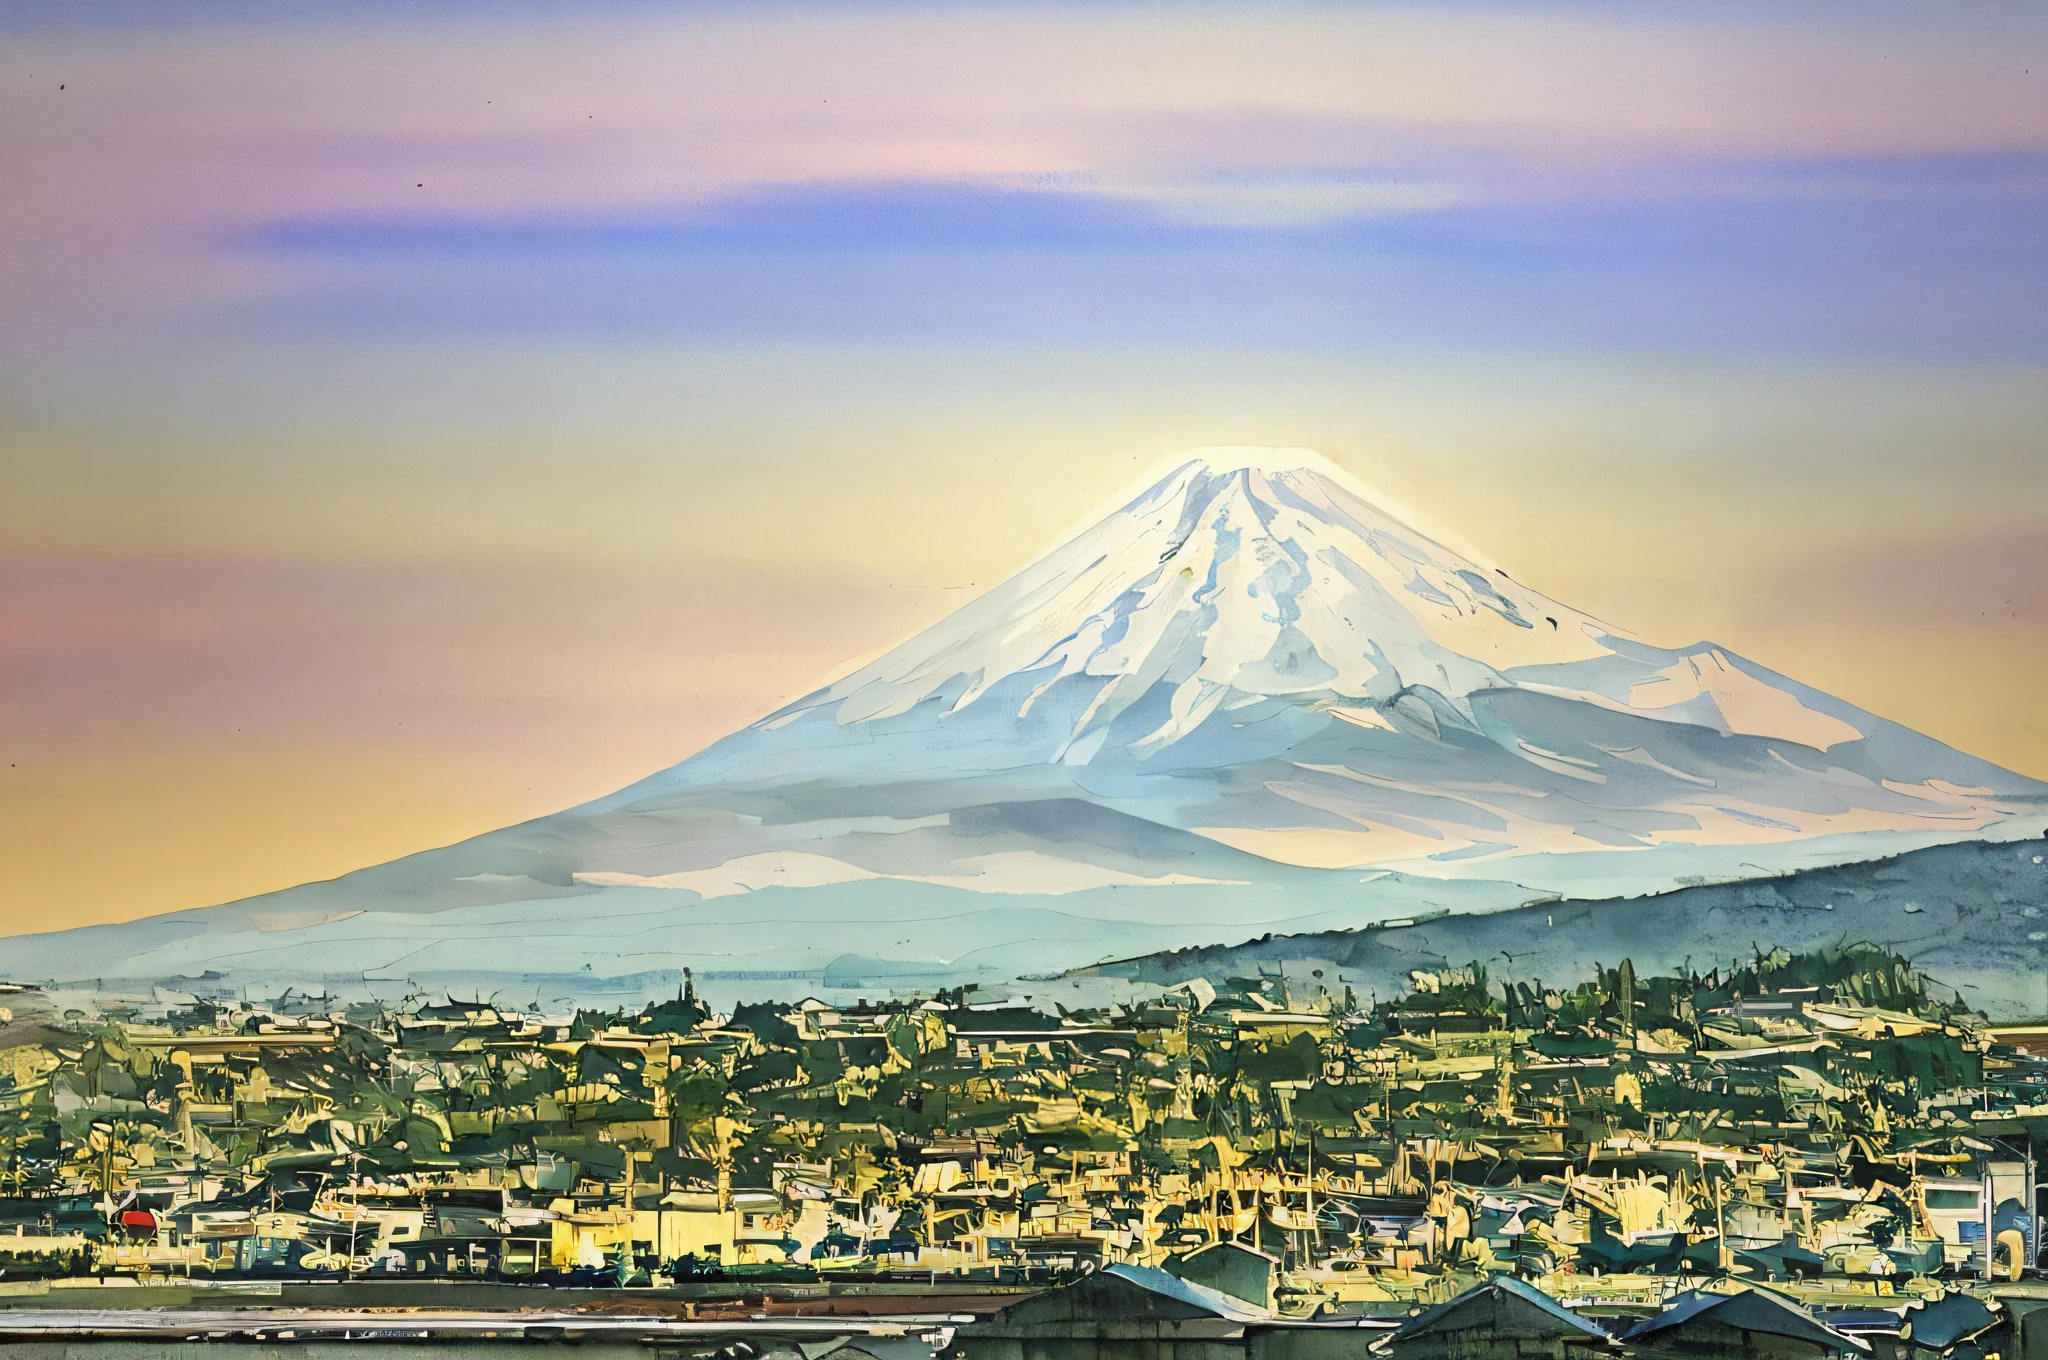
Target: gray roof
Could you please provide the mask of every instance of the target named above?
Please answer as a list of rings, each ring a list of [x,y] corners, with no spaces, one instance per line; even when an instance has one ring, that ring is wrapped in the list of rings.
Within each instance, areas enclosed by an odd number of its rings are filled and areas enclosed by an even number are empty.
[[[1118,1264],[1108,1267],[1104,1274],[1120,1278],[1148,1291],[1236,1322],[1261,1322],[1269,1320],[1269,1315],[1219,1291],[1183,1280],[1158,1268]]]
[[[1565,1330],[1606,1341],[1610,1338],[1608,1332],[1597,1324],[1569,1310],[1548,1295],[1515,1277],[1502,1275],[1495,1277],[1406,1321],[1390,1335],[1389,1340],[1397,1340],[1437,1329],[1453,1316],[1495,1296],[1505,1296],[1534,1307]]]
[[[1623,1335],[1625,1341],[1645,1340],[1698,1319],[1744,1331],[1795,1338],[1840,1351],[1869,1351],[1868,1343],[1820,1323],[1807,1311],[1769,1291],[1751,1288],[1730,1294],[1695,1291],[1673,1298],[1659,1313],[1637,1324]]]
[[[1244,1243],[1233,1240],[1221,1240],[1206,1244],[1184,1255],[1181,1259],[1191,1261],[1196,1258],[1211,1255],[1241,1255],[1255,1258],[1277,1265],[1279,1259]]]

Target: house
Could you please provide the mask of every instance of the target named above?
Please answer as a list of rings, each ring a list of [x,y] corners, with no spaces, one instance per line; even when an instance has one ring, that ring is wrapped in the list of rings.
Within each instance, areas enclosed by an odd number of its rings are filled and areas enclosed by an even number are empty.
[[[1802,1308],[1766,1290],[1753,1288],[1733,1293],[1694,1291],[1674,1297],[1659,1313],[1633,1326],[1621,1339],[1642,1360],[1664,1360],[1679,1357],[1713,1357],[1720,1360],[1818,1360],[1822,1357],[1859,1356],[1871,1351],[1869,1343],[1824,1325]]]
[[[1569,1311],[1548,1295],[1514,1277],[1500,1275],[1410,1319],[1372,1347],[1375,1352],[1402,1360],[1535,1360],[1563,1360],[1616,1350],[1614,1338],[1598,1324]]]
[[[1275,1308],[1275,1291],[1279,1262],[1273,1257],[1240,1242],[1222,1241],[1202,1247],[1186,1256],[1169,1258],[1164,1267],[1167,1272],[1183,1280],[1206,1287],[1269,1312]]]
[[[1155,1268],[1119,1265],[1091,1273],[1076,1283],[1026,1299],[987,1320],[960,1327],[942,1360],[1093,1360],[1101,1354],[1140,1354],[1150,1360],[1242,1360],[1246,1353],[1246,1327],[1267,1321],[1269,1315],[1229,1296]]]

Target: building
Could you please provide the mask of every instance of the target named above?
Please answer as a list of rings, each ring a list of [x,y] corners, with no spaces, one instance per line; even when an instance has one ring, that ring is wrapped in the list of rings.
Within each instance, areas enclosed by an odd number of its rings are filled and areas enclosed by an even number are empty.
[[[1661,1311],[1628,1330],[1621,1340],[1642,1360],[1675,1360],[1679,1357],[1712,1357],[1716,1360],[1820,1360],[1824,1357],[1859,1357],[1871,1352],[1869,1343],[1824,1325],[1805,1310],[1769,1291],[1751,1288],[1732,1293],[1689,1292],[1672,1299]]]
[[[1227,1295],[1153,1268],[1116,1265],[1090,1275],[1075,1284],[1029,1298],[987,1320],[960,1327],[943,1360],[1093,1360],[1111,1354],[1122,1360],[1246,1360],[1247,1328],[1268,1320],[1269,1315]]]
[[[1170,1258],[1163,1268],[1181,1279],[1219,1292],[1268,1312],[1274,1311],[1279,1262],[1271,1255],[1234,1241],[1223,1241],[1206,1246],[1181,1257]]]
[[[1502,1276],[1490,1280],[1412,1318],[1373,1346],[1373,1351],[1402,1360],[1562,1360],[1618,1352],[1613,1336],[1597,1323],[1573,1313],[1546,1294],[1518,1279]]]

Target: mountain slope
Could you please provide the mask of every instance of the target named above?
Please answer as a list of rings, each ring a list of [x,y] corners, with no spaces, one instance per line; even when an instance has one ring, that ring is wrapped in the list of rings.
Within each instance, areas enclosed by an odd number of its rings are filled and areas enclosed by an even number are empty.
[[[1971,1006],[2001,1020],[2048,1017],[2048,844],[2028,841],[1936,846],[1877,861],[1818,868],[1778,878],[1684,888],[1645,900],[1546,903],[1474,918],[1449,916],[1384,928],[1277,936],[1234,947],[1210,947],[1129,960],[1076,972],[1167,985],[1195,977],[1253,976],[1275,972],[1383,998],[1410,987],[1412,974],[1482,964],[1494,979],[1570,987],[1599,964],[1611,967],[1630,957],[1640,973],[1667,973],[1747,962],[1760,950],[1817,951],[1849,942],[1868,942],[1901,952],[1944,989],[1953,989]]]
[[[1709,643],[1675,651],[1641,644],[1400,523],[1335,466],[1302,451],[1226,450],[1192,457],[984,596],[873,662],[670,769],[587,806],[321,884],[97,933],[0,942],[0,969],[31,976],[154,976],[221,968],[267,977],[402,974],[457,966],[522,971],[537,957],[597,973],[689,964],[739,981],[771,974],[793,986],[1012,976],[1160,949],[1233,942],[1268,930],[1339,929],[1425,910],[1484,911],[1516,905],[1537,888],[1600,897],[1885,855],[1926,844],[2038,831],[2048,789],[1777,675]]]
[[[1788,680],[1709,643],[1675,651],[1647,646],[1414,532],[1374,507],[1342,471],[1306,452],[1228,450],[1192,460],[964,609],[865,667],[686,762],[586,809],[698,805],[805,783],[814,804],[830,805],[829,788],[858,789],[862,807],[938,780],[994,781],[1017,797],[1076,796],[1278,861],[1312,867],[1394,867],[1425,875],[1464,872],[1617,891],[1735,867],[1742,857],[1834,837],[1958,839],[2040,807],[2042,787]]]

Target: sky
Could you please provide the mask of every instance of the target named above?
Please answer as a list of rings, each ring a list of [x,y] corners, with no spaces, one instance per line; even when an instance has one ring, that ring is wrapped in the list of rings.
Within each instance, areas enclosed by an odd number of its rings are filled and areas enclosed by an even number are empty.
[[[1242,444],[1313,446],[1545,592],[1664,646],[1706,639],[2010,768],[2048,778],[2048,435],[2048,8],[1999,4],[1823,6],[1113,4],[0,4],[0,863],[0,932],[52,929],[210,904],[324,877],[581,802],[674,762],[964,603],[1177,449]]]

